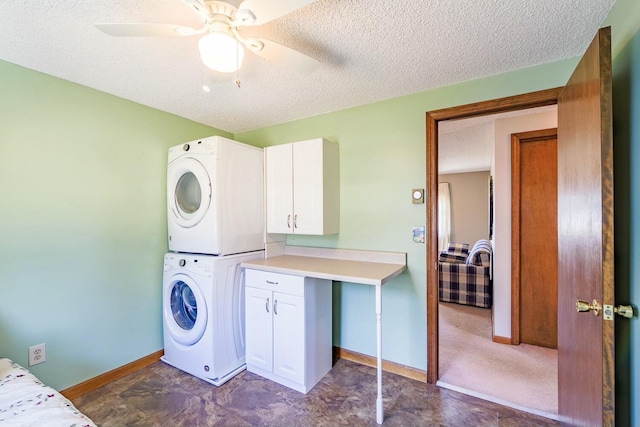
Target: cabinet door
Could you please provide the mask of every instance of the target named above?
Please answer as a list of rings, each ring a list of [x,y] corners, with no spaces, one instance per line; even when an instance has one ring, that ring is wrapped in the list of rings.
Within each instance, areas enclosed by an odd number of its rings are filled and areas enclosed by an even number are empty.
[[[292,144],[286,144],[265,148],[266,189],[267,213],[267,233],[280,233],[289,234],[293,233],[293,197]]]
[[[246,349],[246,363],[267,371],[272,371],[273,356],[272,347],[273,332],[272,327],[272,309],[273,305],[272,292],[266,290],[253,288],[247,286],[245,295]]]
[[[323,174],[323,139],[318,139],[293,143],[293,169],[294,233],[305,234],[323,234],[324,197]]]
[[[273,321],[273,370],[274,374],[300,384],[305,384],[305,326],[304,297],[295,296],[274,292]]]

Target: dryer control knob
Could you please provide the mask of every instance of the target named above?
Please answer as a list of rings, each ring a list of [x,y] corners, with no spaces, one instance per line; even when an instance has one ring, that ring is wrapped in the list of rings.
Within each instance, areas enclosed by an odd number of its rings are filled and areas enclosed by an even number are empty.
[[[180,267],[184,267],[186,264],[186,260],[184,259],[180,259],[179,261],[179,265]]]
[[[190,145],[188,144],[184,144],[183,146],[183,150],[186,151],[188,151],[190,149]]]

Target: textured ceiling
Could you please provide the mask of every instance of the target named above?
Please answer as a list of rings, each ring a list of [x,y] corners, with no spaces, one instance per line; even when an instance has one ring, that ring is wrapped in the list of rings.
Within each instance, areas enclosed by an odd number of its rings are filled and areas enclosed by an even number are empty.
[[[290,14],[261,26],[242,29],[242,35],[266,38],[299,50],[321,61],[321,66],[311,74],[304,75],[278,67],[248,52],[240,72],[241,89],[230,83],[212,84],[197,51],[198,37],[170,38],[114,38],[99,31],[92,25],[97,22],[145,22],[178,24],[198,28],[202,25],[194,13],[178,0],[41,0],[34,2],[3,0],[0,4],[0,59],[87,86],[234,133],[245,131],[513,70],[581,55],[606,17],[615,0],[406,0],[402,2],[383,0],[319,0]],[[211,84],[211,93],[201,91],[204,83]]]
[[[558,110],[556,105],[542,107],[457,120],[442,121],[438,126],[438,170],[440,174],[486,171],[490,170],[495,140],[495,120]]]

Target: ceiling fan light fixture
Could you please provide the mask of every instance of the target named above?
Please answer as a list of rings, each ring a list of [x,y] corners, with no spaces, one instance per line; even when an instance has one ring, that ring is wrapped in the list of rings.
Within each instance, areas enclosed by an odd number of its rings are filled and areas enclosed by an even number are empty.
[[[201,57],[203,62],[207,67],[219,72],[228,73],[236,71],[241,66],[244,55],[244,50],[241,45],[234,37],[227,33],[223,32],[213,32],[201,38],[198,44]]]

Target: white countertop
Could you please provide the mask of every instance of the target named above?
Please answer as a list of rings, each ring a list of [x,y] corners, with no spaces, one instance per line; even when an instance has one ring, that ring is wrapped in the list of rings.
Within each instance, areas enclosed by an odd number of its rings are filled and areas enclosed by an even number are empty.
[[[287,247],[286,254],[265,259],[242,262],[241,267],[293,275],[379,286],[406,270],[406,253],[361,251],[349,250],[302,247]]]
[[[370,285],[375,286],[376,316],[376,353],[377,379],[376,420],[378,424],[382,424],[384,419],[382,392],[382,285],[390,279],[399,275],[407,269],[406,252],[386,252],[292,246],[285,246],[283,251],[279,251],[278,255],[264,259],[241,263],[241,267],[285,274]]]

